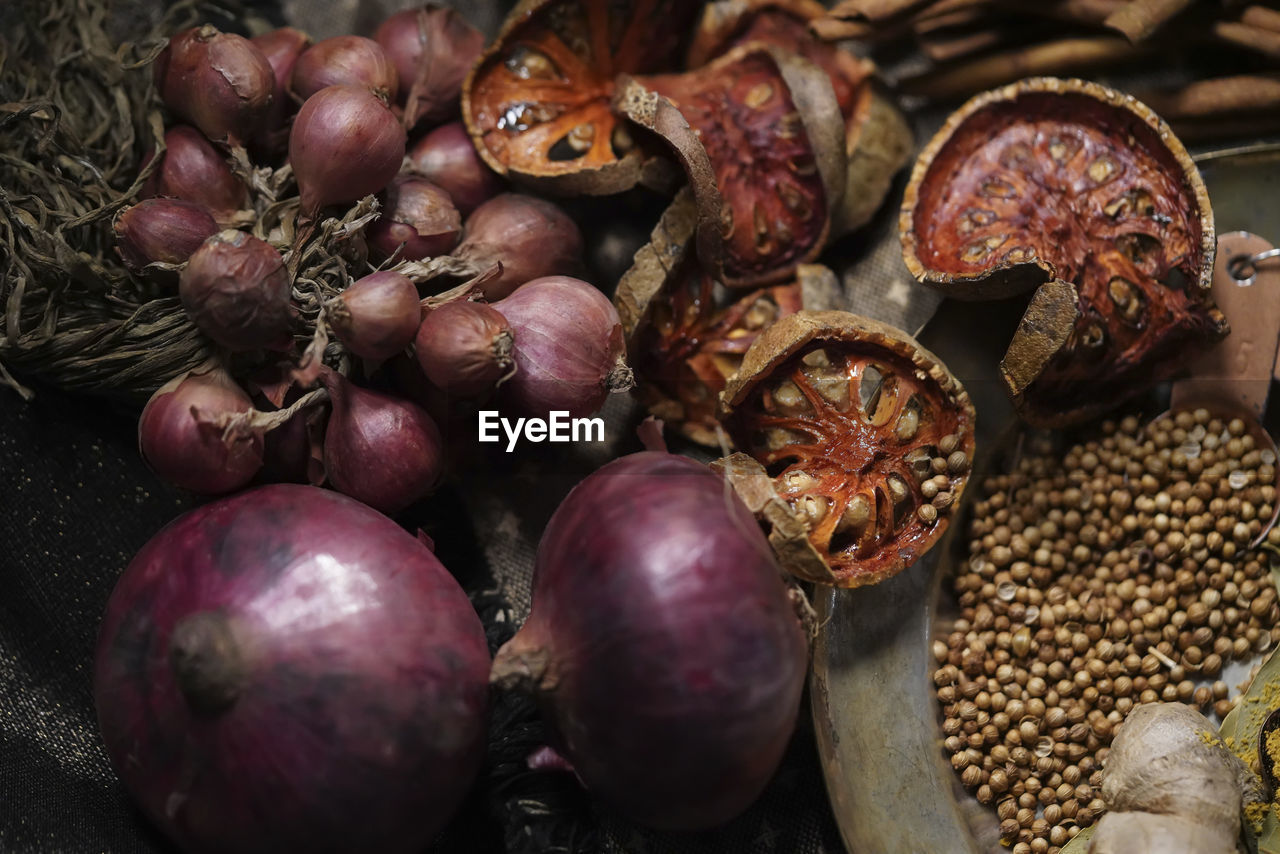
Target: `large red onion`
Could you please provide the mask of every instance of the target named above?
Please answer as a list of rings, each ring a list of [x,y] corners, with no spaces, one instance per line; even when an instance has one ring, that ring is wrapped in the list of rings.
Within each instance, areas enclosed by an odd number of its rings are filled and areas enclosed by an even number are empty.
[[[148,817],[184,851],[259,854],[298,852],[414,854],[423,850],[461,804],[484,759],[488,656],[482,625],[459,584],[424,545],[386,518],[338,493],[307,486],[273,485],[208,504],[172,522],[141,549],[115,585],[101,626],[94,664],[94,691],[100,725],[109,756],[124,785]]]
[[[384,48],[398,71],[400,86],[406,109],[406,125],[412,127],[419,122],[433,124],[457,118],[462,82],[484,48],[484,36],[454,9],[426,3],[422,8],[405,10],[392,15],[379,26],[374,37]]]
[[[399,175],[386,189],[385,206],[382,216],[367,228],[367,243],[377,258],[386,259],[403,246],[400,257],[405,260],[419,260],[448,254],[458,243],[462,228],[461,218],[448,193],[430,181]]]
[[[324,460],[328,480],[335,489],[387,514],[396,513],[428,495],[439,481],[443,470],[443,442],[437,425],[422,408],[406,400],[358,387],[336,372],[325,369],[320,378],[332,400],[332,412],[325,431]]]
[[[263,465],[263,443],[261,435],[247,431],[226,430],[221,418],[251,411],[253,407],[249,396],[220,368],[183,374],[167,383],[154,393],[141,414],[138,430],[139,449],[145,461],[163,479],[184,489],[203,494],[221,494],[241,488],[248,484]]]
[[[527,415],[544,417],[551,411],[568,411],[574,418],[597,412],[611,391],[624,391],[632,386],[632,375],[624,360],[625,350],[619,316],[609,299],[586,281],[557,275],[531,281],[492,306],[508,320],[514,336],[515,375],[501,387],[502,399]]]
[[[206,240],[220,230],[208,210],[194,202],[166,198],[145,200],[122,211],[113,223],[119,251],[126,267],[136,274],[151,274],[144,268],[155,262],[178,264],[185,262]],[[176,273],[168,273],[158,278],[172,282],[177,280]]]
[[[282,27],[252,38],[251,42],[262,51],[272,68],[274,79],[272,105],[259,136],[260,147],[270,155],[278,154],[287,147],[289,120],[296,110],[296,104],[287,92],[297,58],[311,45],[310,35],[291,27]]]
[[[383,189],[398,173],[404,157],[406,138],[405,132],[387,105],[364,86],[338,85],[327,87],[306,100],[295,119],[290,133],[289,157],[300,190],[302,212],[311,217],[326,205],[353,202]]]
[[[248,193],[246,185],[232,171],[223,153],[216,148],[197,129],[179,124],[168,129],[165,134],[165,148],[160,164],[147,180],[142,189],[142,197],[170,197],[198,203],[204,206],[220,224],[227,225],[232,216],[247,205]]]
[[[166,106],[176,115],[194,125],[210,139],[243,145],[260,130],[269,113],[274,85],[272,67],[260,50],[242,36],[222,32],[208,24],[175,34],[155,62],[154,75],[158,91]]]
[[[395,101],[398,85],[396,69],[382,47],[371,39],[354,35],[342,35],[320,41],[304,51],[294,66],[289,89],[300,102],[328,86],[349,84],[366,87],[390,101]]]
[[[642,452],[609,463],[575,487],[546,526],[537,554],[530,616],[516,636],[498,651],[490,678],[496,685],[533,691],[553,731],[557,747],[589,791],[635,821],[667,830],[698,830],[718,825],[743,812],[758,796],[777,767],[794,728],[807,666],[806,640],[770,548],[751,513],[719,476],[689,459],[660,452]]]
[[[509,322],[493,307],[479,302],[453,301],[431,310],[422,321],[416,336],[415,355],[424,373],[436,387],[451,394],[467,397],[479,396],[492,390],[516,369],[512,355],[513,336]]]
[[[482,284],[485,296],[491,300],[501,299],[526,282],[546,276],[569,276],[577,274],[582,268],[583,237],[579,228],[563,210],[550,201],[521,194],[508,193],[499,195],[480,205],[466,220],[463,240],[452,256],[474,274],[484,272],[500,262],[503,268],[501,275]]]
[[[462,122],[453,122],[432,130],[411,147],[407,155],[412,166],[412,170],[448,192],[454,204],[463,216],[467,216],[481,204],[500,193],[504,182],[478,155],[475,147]]]
[[[289,275],[280,255],[270,244],[243,232],[228,230],[211,237],[192,255],[180,278],[179,293],[183,306],[198,328],[216,342],[232,350],[287,349],[291,343],[290,330],[294,316]]]
[[[422,311],[416,286],[404,275],[390,271],[380,271],[357,280],[338,297],[326,304],[326,315],[337,337],[356,355],[371,360],[384,360],[406,349],[413,341],[421,321]]]

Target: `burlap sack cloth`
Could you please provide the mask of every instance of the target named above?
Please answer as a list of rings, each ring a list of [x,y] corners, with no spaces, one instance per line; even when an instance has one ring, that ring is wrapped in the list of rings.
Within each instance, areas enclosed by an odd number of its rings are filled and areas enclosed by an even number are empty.
[[[115,579],[133,554],[164,524],[199,501],[162,485],[140,462],[134,436],[135,415],[37,385],[38,399],[25,405],[8,389],[0,390],[0,852],[106,852],[127,854],[173,850],[133,809],[111,770],[98,736],[90,690],[90,665],[98,621]],[[523,759],[542,739],[541,726],[527,701],[502,701],[494,708],[489,762],[463,811],[430,850],[438,854],[617,852],[636,854],[836,854],[843,849],[826,796],[807,706],[784,763],[758,803],[743,816],[716,832],[682,835],[645,832],[593,804],[567,774],[528,773]],[[641,415],[626,395],[613,397],[606,409],[606,443],[575,445],[528,445],[511,455],[496,450],[403,520],[434,536],[442,560],[458,575],[483,617],[494,649],[511,635],[527,614],[534,549],[546,520],[573,484],[611,458],[640,448],[633,431]],[[937,300],[913,284],[899,256],[894,208],[901,193],[901,178],[875,225],[838,246],[844,277],[851,308],[913,332],[929,318]],[[610,288],[620,266],[656,222],[660,200],[579,202],[596,281]],[[388,13],[411,3],[346,0],[284,0],[284,19],[319,38],[342,33],[369,33]],[[492,36],[507,3],[459,0],[454,3]],[[622,221],[605,235],[594,223]],[[892,773],[892,769],[868,768],[867,774]]]

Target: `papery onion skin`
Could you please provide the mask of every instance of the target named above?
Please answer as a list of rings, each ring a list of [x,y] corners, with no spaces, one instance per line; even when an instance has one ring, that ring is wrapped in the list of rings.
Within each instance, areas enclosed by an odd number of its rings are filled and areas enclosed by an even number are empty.
[[[244,433],[224,436],[224,431],[217,423],[219,416],[248,412],[254,408],[245,390],[238,387],[225,371],[219,369],[185,374],[168,382],[153,394],[140,416],[138,430],[139,449],[148,466],[164,480],[186,490],[207,495],[223,494],[246,486],[263,466],[263,442],[261,436]]]
[[[337,85],[325,88],[306,100],[295,119],[290,133],[289,158],[298,182],[303,214],[311,217],[327,205],[353,202],[382,190],[398,173],[404,157],[406,134],[385,103],[364,86]]]
[[[451,394],[467,397],[476,397],[491,391],[515,369],[512,355],[513,335],[509,322],[495,308],[480,302],[456,301],[447,303],[428,312],[417,332],[415,350],[417,361],[430,381],[437,387]]]
[[[172,197],[202,204],[221,224],[226,225],[232,216],[247,205],[248,188],[232,171],[224,154],[216,148],[197,129],[179,124],[168,129],[165,134],[165,151],[161,156],[161,162],[143,186],[142,197]]]
[[[583,238],[580,229],[562,209],[550,201],[522,194],[504,193],[481,204],[466,220],[463,240],[454,253],[454,257],[469,262],[477,272],[483,272],[500,262],[503,266],[501,275],[483,283],[482,288],[487,300],[502,299],[527,282],[541,277],[577,275],[582,269]]]
[[[126,788],[147,816],[185,852],[253,854],[296,852],[415,854],[424,850],[461,803],[484,758],[488,655],[481,623],[458,584],[430,551],[388,519],[332,491],[297,485],[271,485],[206,505],[174,521],[141,549],[120,578],[106,608],[94,661],[94,695],[107,753]]]
[[[491,680],[500,687],[531,688],[556,737],[555,747],[566,757],[589,792],[634,821],[663,830],[701,830],[724,823],[750,806],[776,770],[795,727],[807,665],[806,641],[769,546],[750,512],[720,477],[690,459],[651,450],[612,461],[578,485],[551,517],[537,551],[530,618],[495,658]]]
[[[151,275],[153,271],[144,270],[147,265],[156,262],[179,264],[184,262],[204,244],[205,240],[219,231],[218,225],[205,207],[194,202],[167,198],[145,200],[122,211],[114,221],[113,227],[121,257],[128,269],[137,275]],[[163,280],[177,281],[177,274],[170,273],[166,276],[155,276]]]
[[[226,230],[208,239],[192,256],[180,277],[179,292],[183,306],[198,328],[216,342],[232,350],[286,349],[291,345],[290,330],[294,315],[289,274],[279,253],[269,244],[243,232]]]
[[[419,8],[404,10],[389,17],[376,30],[375,39],[386,50],[398,72],[402,102],[413,114],[406,117],[406,125],[412,127],[420,123],[432,124],[458,118],[462,83],[484,47],[484,36],[454,9],[429,3]]]
[[[333,408],[325,433],[324,460],[327,477],[333,488],[388,515],[396,513],[428,495],[438,483],[443,472],[443,443],[438,427],[426,411],[409,401],[357,386],[335,372],[327,370],[321,374],[321,381],[329,392]]]
[[[305,50],[297,60],[291,76],[289,90],[297,100],[303,101],[322,89],[332,85],[354,85],[366,87],[389,101],[395,101],[398,85],[396,68],[380,45],[371,39],[354,35],[341,35],[320,41]]]
[[[571,417],[582,417],[598,411],[611,391],[629,388],[631,377],[623,359],[625,351],[621,326],[615,307],[599,290],[583,280],[554,275],[529,282],[492,306],[507,319],[513,332],[516,373],[502,388],[502,401],[527,415],[544,417],[551,411],[568,411]]]
[[[287,90],[298,57],[313,43],[309,35],[292,27],[282,27],[249,39],[253,44],[261,50],[273,70],[274,82],[271,108],[258,135],[259,147],[269,155],[279,154],[287,147],[289,120],[296,111],[297,105]]]
[[[479,156],[462,122],[452,122],[432,130],[411,146],[407,154],[414,173],[420,175],[448,192],[459,212],[464,216],[471,214],[478,206],[502,192],[505,182]]]
[[[384,360],[407,348],[413,342],[421,320],[421,306],[416,286],[404,275],[390,271],[380,271],[357,280],[336,299],[328,310],[330,323],[336,335],[353,353],[367,359]]]
[[[371,250],[378,259],[387,259],[400,248],[402,260],[419,260],[448,254],[459,242],[463,221],[448,192],[426,180],[402,175],[393,180],[386,190],[385,206],[381,217],[367,227],[366,238]]]
[[[269,114],[274,86],[272,67],[260,50],[242,36],[222,32],[208,24],[176,33],[154,64],[154,76],[160,97],[173,113],[196,127],[209,139],[244,146],[259,130]]]

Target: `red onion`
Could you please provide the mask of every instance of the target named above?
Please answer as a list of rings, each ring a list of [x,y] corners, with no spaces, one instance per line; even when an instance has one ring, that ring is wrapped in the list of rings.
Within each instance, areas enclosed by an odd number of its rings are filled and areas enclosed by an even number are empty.
[[[449,393],[467,397],[479,396],[493,389],[514,371],[515,365],[512,355],[513,335],[508,321],[493,307],[477,302],[455,301],[444,304],[428,313],[418,329],[415,346],[415,355],[423,371],[435,386]]]
[[[426,412],[411,402],[355,386],[335,371],[325,370],[320,379],[331,396],[332,412],[325,432],[324,461],[329,482],[336,489],[388,515],[397,512],[428,495],[438,482],[443,470],[442,440],[436,424]]]
[[[282,27],[252,38],[251,42],[262,51],[272,68],[274,79],[272,105],[259,136],[261,147],[269,154],[277,154],[287,148],[289,119],[296,110],[296,104],[287,92],[297,58],[312,44],[309,35],[291,27]]]
[[[794,728],[807,666],[806,640],[770,548],[751,513],[719,476],[687,458],[650,450],[610,462],[578,485],[560,505],[545,529],[536,557],[530,616],[516,636],[498,651],[490,677],[495,685],[532,690],[552,728],[557,747],[589,791],[635,821],[666,830],[700,830],[736,817],[755,800],[777,767]]]
[[[355,354],[366,359],[385,360],[408,347],[413,341],[421,320],[421,305],[416,286],[404,275],[389,271],[380,271],[357,280],[338,297],[326,304],[327,317],[338,338]]]
[[[624,345],[619,317],[612,303],[597,289],[582,280],[559,276],[533,280],[493,306],[508,320],[514,335],[515,374],[502,388],[503,399],[530,416],[546,416],[550,411],[566,410],[575,418],[598,411],[610,392],[630,389],[633,377],[624,360]]]
[[[303,213],[310,216],[326,205],[353,202],[383,189],[397,174],[404,157],[406,138],[404,131],[386,104],[364,86],[339,85],[326,88],[307,99],[296,117],[290,134],[289,158],[298,183]]]
[[[242,36],[222,32],[208,24],[175,34],[155,62],[154,72],[157,89],[166,106],[178,116],[194,125],[210,139],[241,145],[257,133],[269,115],[275,78],[270,64],[258,48]]]
[[[261,436],[247,431],[225,431],[220,418],[253,410],[252,403],[247,393],[237,385],[224,370],[218,368],[201,372],[193,371],[174,378],[154,393],[141,414],[138,430],[139,449],[147,464],[163,479],[184,489],[203,494],[219,494],[242,488],[250,482],[263,464],[263,444]]]
[[[448,193],[439,187],[425,180],[402,176],[392,181],[387,189],[383,215],[368,227],[366,235],[369,246],[377,257],[388,258],[403,244],[401,258],[408,260],[419,260],[448,254],[458,243],[462,227],[461,218]]]
[[[327,86],[349,84],[368,88],[389,101],[395,101],[398,85],[396,68],[380,45],[371,39],[354,35],[342,35],[320,41],[303,52],[294,67],[289,89],[299,101],[303,101]]]
[[[100,726],[114,769],[143,812],[184,851],[253,854],[296,852],[411,854],[422,851],[457,809],[478,772],[484,757],[488,655],[482,626],[462,589],[430,550],[388,519],[332,491],[297,485],[271,485],[200,507],[165,527],[134,557],[109,597],[94,660],[94,692]]]
[[[463,216],[467,216],[481,204],[500,193],[504,182],[479,156],[462,122],[455,122],[435,128],[412,146],[407,155],[414,171],[448,192],[454,204]]]
[[[183,306],[199,329],[216,342],[232,350],[287,349],[291,345],[290,330],[293,318],[290,279],[280,254],[269,244],[243,232],[228,230],[212,236],[192,255],[180,278],[179,293]]]
[[[426,3],[422,8],[401,11],[387,18],[375,33],[375,38],[384,48],[396,67],[406,108],[406,125],[412,127],[419,122],[438,123],[457,118],[462,83],[484,47],[485,37],[454,9]]]
[[[466,220],[464,239],[452,256],[474,273],[480,273],[500,262],[503,266],[502,275],[483,284],[484,295],[491,300],[501,299],[525,283],[544,276],[574,275],[582,269],[583,236],[571,218],[554,203],[527,195],[509,193],[499,195],[480,205]]]
[[[165,149],[158,167],[147,180],[142,191],[143,197],[172,197],[202,204],[221,224],[229,223],[233,215],[247,205],[247,187],[232,171],[224,155],[197,130],[189,126],[177,125],[165,132]]]
[[[211,236],[218,232],[218,226],[208,211],[201,204],[177,199],[147,199],[122,211],[115,220],[113,226],[122,259],[129,270],[140,275],[154,272],[145,269],[147,265],[156,262],[179,264],[185,262]],[[176,282],[176,273],[160,276]]]

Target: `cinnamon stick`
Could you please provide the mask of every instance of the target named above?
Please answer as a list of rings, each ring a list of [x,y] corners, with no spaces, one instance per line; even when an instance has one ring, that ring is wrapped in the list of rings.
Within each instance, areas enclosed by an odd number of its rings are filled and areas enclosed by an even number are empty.
[[[1149,49],[1136,47],[1117,37],[1103,37],[1063,39],[980,58],[954,65],[943,66],[901,81],[900,87],[903,92],[935,99],[948,98],[968,94],[1029,76],[1060,73],[1108,65],[1149,54]]]
[[[1104,25],[1121,33],[1133,43],[1144,41],[1170,19],[1178,14],[1191,4],[1192,0],[1132,0],[1105,18]]]
[[[999,28],[990,28],[954,34],[927,33],[917,37],[921,51],[932,61],[941,63],[948,62],[1000,45],[1008,40],[1009,32]]]
[[[1039,3],[1027,3],[1023,0],[1006,0],[1004,5],[1011,10],[1062,21],[1090,26],[1101,26],[1109,16],[1123,6],[1126,0],[1061,0],[1057,2]]]
[[[1217,21],[1213,25],[1213,34],[1221,40],[1272,58],[1280,58],[1280,33],[1238,22]]]
[[[831,9],[830,16],[855,21],[879,21],[904,14],[926,4],[929,0],[844,0]]]
[[[1166,120],[1205,119],[1237,113],[1246,113],[1260,117],[1280,111],[1280,74],[1255,74],[1234,76],[1198,81],[1174,91],[1144,93],[1140,98]]]
[[[1267,7],[1254,5],[1247,7],[1240,16],[1240,22],[1255,28],[1269,30],[1275,32],[1280,32],[1280,12]]]

